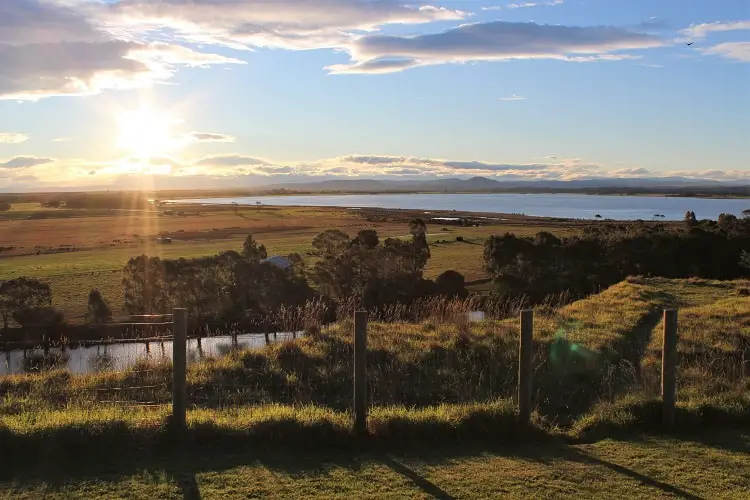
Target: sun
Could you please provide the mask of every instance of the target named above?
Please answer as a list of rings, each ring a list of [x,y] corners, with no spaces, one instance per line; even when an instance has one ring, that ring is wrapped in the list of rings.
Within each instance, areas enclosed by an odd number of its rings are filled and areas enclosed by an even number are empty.
[[[133,111],[120,112],[117,116],[117,120],[119,127],[117,139],[117,145],[140,158],[147,158],[166,153],[180,146],[181,141],[173,135],[172,129],[179,121],[166,112],[157,112],[149,107],[143,106]]]

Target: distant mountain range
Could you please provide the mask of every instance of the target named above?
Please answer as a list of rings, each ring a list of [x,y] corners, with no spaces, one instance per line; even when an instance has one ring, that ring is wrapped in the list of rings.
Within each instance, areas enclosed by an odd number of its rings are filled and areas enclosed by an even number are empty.
[[[300,191],[387,192],[399,191],[408,192],[545,192],[629,190],[637,191],[714,190],[745,191],[750,195],[750,184],[735,182],[722,182],[711,180],[676,177],[652,178],[603,178],[567,181],[540,180],[536,181],[500,181],[483,177],[474,177],[469,179],[456,178],[425,180],[407,180],[403,181],[391,180],[357,179],[329,180],[310,182],[293,182],[263,186],[267,189],[282,189]]]

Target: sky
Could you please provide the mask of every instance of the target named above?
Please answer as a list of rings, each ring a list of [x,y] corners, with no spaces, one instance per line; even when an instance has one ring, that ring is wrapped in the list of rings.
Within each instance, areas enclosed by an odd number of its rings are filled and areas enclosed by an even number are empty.
[[[750,1],[744,0],[165,0],[0,0],[0,191],[143,188],[239,188],[314,179],[349,178],[423,179],[483,176],[503,181],[678,177],[750,184]]]

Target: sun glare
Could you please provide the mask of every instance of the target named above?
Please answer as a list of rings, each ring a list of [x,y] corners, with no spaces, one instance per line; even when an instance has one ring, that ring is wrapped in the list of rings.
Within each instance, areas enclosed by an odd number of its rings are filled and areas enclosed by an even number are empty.
[[[119,128],[117,142],[118,146],[141,158],[149,158],[155,155],[163,154],[179,147],[181,141],[172,134],[172,127],[179,122],[168,113],[157,112],[148,107],[142,107],[136,110],[119,113],[117,117]]]

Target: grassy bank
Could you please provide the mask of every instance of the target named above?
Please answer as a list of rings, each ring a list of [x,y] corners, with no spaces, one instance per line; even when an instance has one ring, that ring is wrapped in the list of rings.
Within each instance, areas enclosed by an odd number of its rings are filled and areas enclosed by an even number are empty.
[[[746,410],[750,389],[743,353],[750,343],[748,316],[750,298],[740,295],[748,283],[695,280],[630,279],[592,297],[561,307],[539,308],[535,328],[534,401],[540,425],[547,429],[572,429],[581,420],[620,403],[624,396],[635,395],[647,408],[658,394],[661,309],[675,305],[684,304],[678,392],[679,403],[700,413],[702,408],[714,408],[717,414],[735,415]],[[398,407],[421,409],[442,405],[473,405],[515,398],[517,382],[518,326],[515,320],[469,323],[438,310],[419,324],[393,323],[370,323],[368,335],[368,391],[370,404],[375,408]],[[352,399],[353,350],[350,321],[321,330],[311,329],[303,339],[271,345],[260,349],[232,351],[227,355],[189,364],[187,376],[188,403],[197,410],[214,410],[261,405],[316,406],[340,413],[349,410]],[[125,406],[169,404],[171,392],[171,366],[168,362],[154,363],[140,362],[127,371],[73,375],[62,370],[4,377],[0,381],[0,418],[21,418],[46,412],[86,411],[99,412],[103,405]]]
[[[354,437],[350,409],[352,397],[352,325],[347,322],[319,331],[311,329],[306,338],[253,350],[234,350],[227,355],[189,364],[186,449],[176,450],[170,422],[171,364],[143,362],[126,371],[74,375],[60,370],[0,378],[0,447],[5,464],[0,470],[0,493],[13,498],[60,497],[168,498],[200,492],[202,498],[262,496],[270,498],[403,497],[467,498],[568,496],[649,497],[655,496],[745,498],[750,491],[747,424],[750,419],[750,384],[741,355],[749,341],[747,283],[632,278],[591,297],[559,308],[552,303],[536,311],[534,409],[531,428],[520,428],[516,422],[517,324],[515,320],[471,324],[438,310],[419,324],[370,323],[368,364],[370,413],[367,439]],[[677,421],[670,438],[664,436],[658,390],[661,309],[681,307]],[[707,434],[707,429],[725,429],[720,437]],[[72,468],[70,456],[85,457]],[[424,453],[425,443],[441,443]]]

